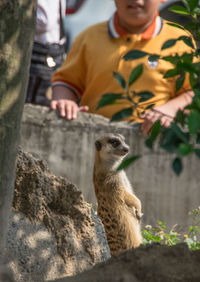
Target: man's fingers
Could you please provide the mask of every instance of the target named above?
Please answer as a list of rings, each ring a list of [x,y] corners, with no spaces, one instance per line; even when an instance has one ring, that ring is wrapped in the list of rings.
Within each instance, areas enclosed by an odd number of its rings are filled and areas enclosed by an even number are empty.
[[[50,104],[52,110],[54,110],[58,109],[61,117],[65,117],[68,120],[76,119],[79,111],[81,112],[85,112],[89,110],[89,108],[88,106],[84,106],[78,107],[78,105],[73,101],[68,101],[62,100],[58,101],[56,100],[52,100]]]
[[[71,119],[76,119],[77,117],[78,107],[77,106],[75,107],[74,105],[71,109]]]
[[[52,110],[56,110],[57,106],[57,101],[56,100],[52,100],[50,104],[50,106]]]
[[[65,104],[61,102],[58,102],[58,106],[57,106],[61,117],[65,117],[66,115],[65,108]]]
[[[161,120],[161,125],[167,128],[170,127],[172,121],[173,120],[167,117],[163,117]]]
[[[149,134],[149,132],[151,129],[153,125],[156,121],[160,119],[160,114],[159,114],[155,112],[151,111],[147,113],[146,112],[144,119],[144,121],[141,127],[141,129],[143,133],[143,134],[147,135],[145,134]]]
[[[152,126],[152,123],[148,121],[146,121],[142,124],[141,129],[144,135],[147,135],[149,132]]]
[[[86,112],[90,109],[89,108],[88,106],[81,106],[80,108],[79,106],[79,111],[82,112]]]

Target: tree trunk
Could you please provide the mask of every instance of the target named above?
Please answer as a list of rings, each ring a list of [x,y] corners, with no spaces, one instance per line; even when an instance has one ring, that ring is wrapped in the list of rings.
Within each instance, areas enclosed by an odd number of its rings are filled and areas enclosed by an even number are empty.
[[[5,245],[5,241],[10,210],[12,203],[13,190],[15,177],[15,163],[19,141],[20,125],[28,78],[31,52],[34,32],[34,28],[36,5],[36,0],[0,0],[0,254],[3,258],[3,250]],[[6,274],[1,272],[2,266],[0,272],[0,281],[12,281]]]

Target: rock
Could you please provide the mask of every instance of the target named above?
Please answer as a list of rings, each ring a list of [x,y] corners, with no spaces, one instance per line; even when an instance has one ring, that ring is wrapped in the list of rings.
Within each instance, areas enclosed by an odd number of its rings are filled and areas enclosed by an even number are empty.
[[[91,211],[91,207],[86,203],[80,190],[66,179],[62,177],[57,177],[51,173],[44,162],[35,158],[30,154],[19,151],[17,163],[15,189],[13,203],[13,209],[10,218],[9,231],[7,237],[7,256],[10,260],[10,266],[14,272],[15,278],[18,282],[44,281],[70,275],[74,275],[85,270],[90,268],[99,262],[104,261],[110,257],[109,249],[106,240],[105,232],[101,222]]]
[[[92,269],[75,276],[56,280],[56,282],[113,282],[186,282],[196,282],[200,281],[200,270],[199,266],[200,256],[200,251],[190,251],[186,245],[187,244],[180,244],[172,247],[155,244],[154,245],[144,246],[121,253],[105,262],[97,265]]]

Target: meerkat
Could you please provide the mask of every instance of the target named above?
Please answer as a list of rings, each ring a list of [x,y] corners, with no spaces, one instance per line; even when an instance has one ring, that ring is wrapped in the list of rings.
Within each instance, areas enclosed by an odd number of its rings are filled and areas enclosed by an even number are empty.
[[[115,255],[124,250],[137,247],[141,244],[142,240],[140,221],[142,215],[141,208],[141,202],[134,194],[130,183],[124,171],[122,170],[118,171],[117,169],[120,164],[129,151],[129,147],[125,142],[125,138],[119,134],[108,133],[97,139],[95,143],[96,151],[93,178],[95,192],[98,204],[98,214],[105,228],[108,244],[110,248],[111,255]]]

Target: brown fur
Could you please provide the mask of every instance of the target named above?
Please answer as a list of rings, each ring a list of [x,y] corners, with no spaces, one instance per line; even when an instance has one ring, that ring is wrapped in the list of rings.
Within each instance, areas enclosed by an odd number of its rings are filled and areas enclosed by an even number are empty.
[[[118,134],[105,134],[96,141],[96,153],[93,177],[96,197],[98,202],[98,215],[101,219],[104,225],[111,254],[114,255],[124,250],[137,247],[141,244],[142,238],[140,229],[141,207],[141,201],[134,195],[126,190],[130,190],[130,184],[124,171],[117,171],[117,168],[128,151],[128,147],[124,141],[124,137]],[[110,141],[111,140],[116,140],[120,144],[114,148]]]

